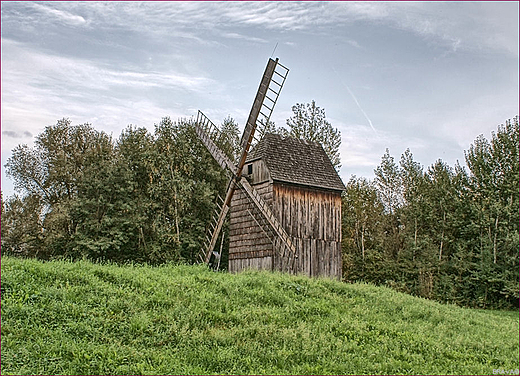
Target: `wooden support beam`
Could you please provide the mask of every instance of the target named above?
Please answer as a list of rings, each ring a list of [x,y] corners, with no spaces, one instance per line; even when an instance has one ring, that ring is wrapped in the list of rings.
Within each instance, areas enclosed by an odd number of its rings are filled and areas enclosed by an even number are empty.
[[[273,60],[269,59],[256,96],[245,127],[244,133],[242,136],[241,143],[242,153],[237,166],[237,170],[235,176],[240,177],[249,149],[251,143],[253,139],[256,128],[256,122],[263,102],[270,84],[275,69],[279,59]]]

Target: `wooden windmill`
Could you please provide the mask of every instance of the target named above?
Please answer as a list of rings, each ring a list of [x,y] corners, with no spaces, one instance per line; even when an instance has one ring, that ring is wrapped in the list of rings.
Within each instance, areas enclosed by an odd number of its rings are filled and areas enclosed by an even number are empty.
[[[312,275],[341,276],[341,192],[344,186],[325,153],[321,145],[291,138],[284,139],[279,136],[268,134],[250,151],[256,128],[268,122],[289,71],[276,60],[269,59],[245,127],[240,143],[240,154],[236,162],[231,161],[212,141],[218,128],[199,110],[195,127],[196,134],[217,162],[228,174],[230,178],[225,196],[218,207],[200,256],[201,262],[219,264],[221,254],[214,249],[226,217],[231,210],[230,223],[229,271],[235,272],[249,268],[275,270]]]

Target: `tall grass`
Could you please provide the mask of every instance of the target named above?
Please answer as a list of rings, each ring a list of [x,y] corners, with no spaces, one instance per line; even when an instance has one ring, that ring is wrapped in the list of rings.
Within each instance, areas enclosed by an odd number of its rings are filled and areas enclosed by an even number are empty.
[[[211,272],[200,266],[164,266],[160,267],[100,265],[87,262],[44,262],[3,257],[1,267],[1,374],[490,374],[519,368],[519,327],[518,312],[485,311],[465,309],[416,298],[385,288],[264,272],[247,272],[236,275]]]

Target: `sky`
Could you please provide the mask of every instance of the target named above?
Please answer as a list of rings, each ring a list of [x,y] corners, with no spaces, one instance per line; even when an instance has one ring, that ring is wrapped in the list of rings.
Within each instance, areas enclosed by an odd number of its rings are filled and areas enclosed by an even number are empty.
[[[408,147],[425,169],[440,158],[452,166],[458,161],[464,165],[464,152],[481,133],[489,140],[498,125],[519,114],[519,2],[148,2],[1,2],[1,130],[2,190],[5,197],[14,193],[13,183],[5,174],[5,164],[13,148],[20,144],[33,145],[36,136],[59,119],[68,118],[75,124],[89,123],[117,138],[129,124],[145,127],[151,131],[166,115],[175,120],[194,117],[200,108],[214,123],[220,123],[230,115],[243,129],[268,59],[276,56],[290,71],[271,119],[279,126],[285,126],[295,104],[314,102],[325,111],[327,120],[342,133],[340,177],[346,182],[354,175],[371,179],[387,147],[397,162]]]

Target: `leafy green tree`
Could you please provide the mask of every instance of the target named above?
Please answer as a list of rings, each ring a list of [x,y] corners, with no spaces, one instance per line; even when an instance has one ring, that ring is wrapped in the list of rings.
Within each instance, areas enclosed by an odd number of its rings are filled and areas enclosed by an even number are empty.
[[[280,135],[285,138],[286,137],[290,136],[289,131],[283,127],[276,127],[276,123],[270,120],[267,123],[264,117],[258,121],[259,123],[256,131],[255,138],[255,139],[259,140],[263,138],[266,133],[276,134]]]
[[[58,121],[56,125],[46,127],[42,133],[37,136],[34,147],[30,148],[26,145],[20,145],[13,150],[13,155],[7,160],[7,174],[15,181],[15,189],[22,191],[26,194],[37,194],[43,199],[45,203],[51,205],[64,197],[71,200],[76,193],[76,183],[81,179],[84,168],[89,165],[92,154],[99,142],[110,142],[110,138],[105,133],[96,131],[88,124],[72,126],[70,120],[63,119]]]
[[[84,178],[79,185],[78,196],[72,206],[72,214],[78,225],[73,237],[73,253],[75,257],[83,256],[93,259],[119,261],[127,260],[148,261],[143,250],[143,244],[147,243],[142,225],[146,221],[142,216],[147,207],[143,200],[147,197],[139,189],[138,185],[135,181],[139,170],[141,155],[135,154],[136,161],[129,162],[122,157],[118,148],[119,143],[126,137],[133,137],[139,130],[127,127],[118,141],[105,150],[98,158],[85,172]]]
[[[14,178],[16,187],[24,196],[3,202],[2,213],[3,228],[2,245],[4,250],[19,249],[18,253],[42,257],[87,257],[93,259],[119,261],[132,260],[142,262],[158,263],[168,261],[180,261],[195,262],[202,243],[205,228],[215,208],[215,197],[226,189],[227,178],[197,137],[191,123],[184,121],[174,122],[164,117],[153,135],[144,128],[128,126],[115,142],[103,132],[97,132],[89,125],[74,126],[66,119],[61,120],[54,126],[48,127],[39,135],[33,148],[22,145],[16,148],[7,165],[8,173]],[[224,119],[219,139],[215,141],[232,157],[237,152],[238,128],[232,118]],[[38,243],[42,252],[30,251],[27,245]]]
[[[71,206],[77,197],[78,182],[82,181],[85,169],[90,165],[98,150],[111,143],[111,138],[104,133],[96,131],[88,124],[72,126],[70,120],[63,119],[58,121],[56,125],[46,127],[42,133],[37,136],[34,147],[30,148],[26,145],[20,145],[13,150],[13,154],[8,160],[6,166],[8,176],[12,177],[15,183],[15,188],[25,196],[35,196],[40,197],[45,210],[43,221],[46,251],[49,255],[60,254],[69,254],[71,245],[71,239],[76,230],[77,224],[71,214]]]
[[[472,277],[480,282],[477,297],[481,304],[496,304],[504,299],[518,303],[518,275],[519,243],[518,239],[519,227],[519,129],[518,116],[499,126],[497,132],[492,134],[491,143],[480,135],[466,153],[466,162],[470,171],[469,186],[476,209],[476,228],[475,237],[479,240],[476,268]]]
[[[30,148],[25,144],[16,146],[12,151],[12,156],[7,161],[6,166],[6,175],[13,179],[15,190],[22,192],[26,195],[33,194],[40,196],[47,203],[51,203],[57,201],[57,196],[52,190],[47,181],[48,172],[45,167],[45,162],[42,151],[38,148]]]
[[[454,169],[440,159],[424,172],[420,164],[414,161],[410,150],[405,150],[398,167],[387,150],[375,172],[374,188],[384,209],[380,216],[372,215],[368,221],[379,222],[380,226],[372,226],[376,244],[372,252],[362,252],[359,215],[353,214],[362,206],[363,198],[349,185],[347,193],[351,198],[344,200],[344,252],[347,263],[344,275],[350,279],[362,278],[368,281],[386,284],[403,291],[429,298],[475,307],[514,307],[518,305],[519,278],[518,273],[519,245],[518,238],[519,156],[518,118],[498,127],[498,131],[492,134],[491,142],[480,135],[466,153],[467,170],[457,163]],[[366,263],[362,264],[363,255],[379,255],[377,263],[386,273],[379,273]]]
[[[399,168],[390,154],[387,148],[382,158],[381,163],[374,171],[375,177],[375,183],[377,187],[380,198],[384,205],[386,211],[391,214],[396,214],[403,205],[403,193],[401,181],[401,176]]]
[[[267,122],[265,118],[261,118],[258,122],[259,123],[256,130],[255,138],[259,140],[263,138],[265,134],[270,133],[276,134],[277,132],[276,126],[274,122],[270,120],[268,121]]]
[[[339,149],[341,142],[341,132],[336,128],[334,128],[326,118],[325,110],[317,106],[313,99],[311,103],[303,104],[298,103],[292,107],[293,116],[286,120],[286,123],[289,128],[289,136],[320,143],[323,147],[336,170],[340,170],[341,164]]]
[[[5,201],[2,196],[1,231],[1,251],[3,255],[12,255],[47,258],[43,248],[42,215],[43,208],[41,198],[35,194],[22,197],[15,195],[9,198]]]
[[[347,184],[345,193],[342,197],[342,226],[344,279],[348,280],[369,279],[367,280],[382,282],[386,279],[385,270],[380,264],[384,261],[378,241],[381,223],[384,213],[383,206],[380,201],[373,183],[364,178],[357,178],[353,175]]]
[[[425,227],[426,221],[425,217],[427,212],[425,199],[426,187],[425,176],[422,165],[414,160],[411,152],[408,148],[401,156],[399,163],[399,171],[401,183],[402,201],[401,215],[400,220],[402,228],[401,232],[404,243],[399,266],[401,271],[400,274],[409,292],[424,297],[432,297],[434,278],[434,274],[431,262],[428,257],[428,251],[431,247],[429,237],[425,235]]]
[[[402,232],[403,227],[401,221],[401,211],[403,204],[403,195],[400,170],[393,157],[389,154],[389,150],[387,149],[381,160],[381,164],[374,170],[375,176],[375,183],[380,201],[382,202],[385,212],[385,216],[382,222],[382,230],[380,240],[383,249],[387,258],[397,263],[404,244]]]
[[[412,259],[415,259],[416,252],[418,252],[419,234],[421,211],[421,204],[424,192],[424,175],[422,166],[418,162],[414,161],[411,151],[407,149],[400,159],[400,171],[404,204],[403,214],[404,220],[407,224],[405,231],[414,234],[408,237],[413,239],[412,252]]]
[[[164,239],[171,239],[179,245],[178,253],[181,259],[191,263],[198,262],[197,255],[201,248],[205,233],[205,229],[215,209],[215,201],[218,194],[222,195],[226,187],[227,177],[197,137],[191,123],[186,121],[173,122],[168,118],[164,118],[156,128],[155,136],[156,140],[155,174],[152,186],[152,196],[155,202],[162,204],[162,209],[164,224],[163,231],[168,232],[167,222],[176,225],[168,228],[175,228],[175,237],[171,233]],[[227,152],[231,154],[236,147],[232,142],[238,141],[238,126],[228,117],[229,122],[225,121],[224,130],[220,136],[220,143],[229,142]]]
[[[454,196],[452,183],[454,172],[443,160],[439,160],[428,169],[426,176],[428,199],[430,203],[429,210],[429,222],[431,226],[431,234],[434,241],[438,246],[438,261],[441,262],[447,246],[448,241],[447,232],[450,220],[448,217],[454,212],[451,210]]]
[[[233,161],[238,159],[241,153],[239,142],[239,130],[238,125],[233,118],[228,116],[221,124],[220,131],[218,135],[218,139],[215,140],[217,145],[221,150],[225,152],[228,157]]]

